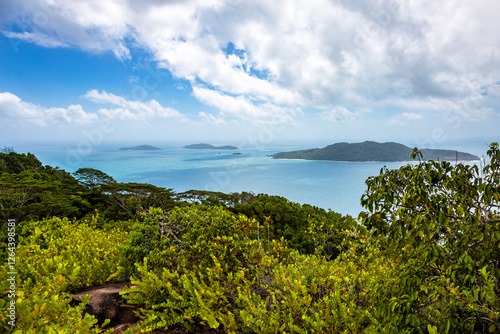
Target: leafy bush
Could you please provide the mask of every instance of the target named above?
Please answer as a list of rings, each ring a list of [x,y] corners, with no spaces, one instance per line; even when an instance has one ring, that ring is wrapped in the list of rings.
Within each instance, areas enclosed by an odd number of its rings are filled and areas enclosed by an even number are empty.
[[[500,151],[497,143],[493,143],[488,152],[489,162],[481,168],[475,165],[452,164],[438,161],[422,162],[416,165],[408,165],[396,170],[383,170],[380,175],[367,180],[368,189],[362,200],[363,205],[371,211],[362,215],[364,223],[378,239],[386,255],[396,261],[398,270],[392,284],[387,284],[383,293],[393,295],[388,305],[380,307],[383,321],[396,317],[400,320],[396,330],[401,333],[426,332],[500,332],[500,210]]]
[[[360,265],[354,265],[353,256],[347,254],[334,261],[327,261],[322,257],[301,255],[288,247],[286,240],[271,240],[269,247],[263,247],[259,240],[255,240],[257,225],[255,221],[244,216],[237,216],[220,207],[209,207],[196,206],[173,210],[168,217],[173,226],[184,226],[183,232],[163,239],[162,246],[150,252],[141,264],[137,264],[137,278],[132,280],[134,287],[123,292],[128,303],[140,306],[145,331],[177,325],[193,330],[199,327],[208,328],[222,328],[232,334],[242,330],[250,330],[256,333],[289,332],[315,332],[338,330],[362,333],[372,321],[365,305],[360,303],[366,293],[361,287],[369,288],[374,280],[371,276],[374,272],[385,273],[390,266],[385,259],[375,259],[374,255],[364,261],[365,269],[359,275]],[[162,212],[156,211],[157,215],[148,219],[157,220]],[[381,275],[377,281],[380,285],[385,276]],[[358,314],[357,320],[352,319],[353,314]]]
[[[125,291],[124,295],[130,304],[142,305],[142,312],[148,329],[162,328],[176,323],[189,328],[205,324],[216,328],[220,322],[230,326],[232,317],[230,313],[231,307],[227,296],[236,294],[236,288],[252,266],[264,255],[258,242],[250,237],[256,232],[257,225],[255,221],[242,215],[238,216],[221,207],[190,206],[173,210],[165,217],[160,210],[149,210],[154,216],[146,218],[144,226],[157,226],[160,219],[164,220],[164,233],[162,237],[152,237],[153,243],[143,240],[142,247],[133,240],[126,253],[141,254],[149,254],[144,260],[144,264],[137,263],[138,278],[131,281],[137,287]],[[148,227],[142,227],[134,233],[138,235]]]
[[[102,230],[93,228],[87,224],[65,219],[53,218],[45,220],[28,222],[21,228],[19,242],[16,251],[17,287],[16,292],[16,304],[17,310],[16,329],[28,333],[72,332],[77,333],[99,333],[100,329],[95,327],[96,319],[87,315],[82,319],[82,313],[85,303],[75,308],[67,306],[71,298],[70,292],[83,287],[102,284],[114,277],[119,269],[120,256],[118,245],[126,242],[128,234],[119,230],[112,230],[108,233]],[[5,264],[1,271],[2,293],[0,297],[0,304],[5,305],[10,301],[5,288],[7,283],[6,276],[9,271]],[[13,330],[7,323],[8,319],[3,312],[0,321],[0,329]]]
[[[148,257],[150,265],[155,270],[161,271],[164,267],[175,268],[178,264],[193,266],[203,266],[211,261],[210,253],[222,258],[224,265],[228,268],[242,264],[245,260],[244,250],[248,244],[255,243],[251,237],[257,234],[257,225],[255,221],[242,215],[238,216],[221,207],[208,207],[200,205],[177,208],[164,215],[162,210],[151,208],[149,214],[144,217],[141,223],[136,225],[130,237],[130,242],[125,245],[122,250],[122,259],[124,266],[130,269],[129,274],[135,273],[130,267],[137,263],[142,263],[144,257]],[[163,236],[159,232],[160,219],[164,225],[162,226]]]
[[[265,234],[270,233],[269,239],[279,239],[282,237],[289,241],[289,246],[305,254],[311,254],[318,252],[333,258],[337,256],[340,252],[340,243],[342,240],[342,231],[357,225],[351,216],[343,216],[338,213],[326,210],[306,204],[302,205],[297,203],[292,202],[282,197],[265,195],[261,194],[254,200],[250,202],[236,204],[232,210],[237,213],[241,213],[258,220],[261,225],[265,226]],[[267,234],[262,240],[267,241]]]

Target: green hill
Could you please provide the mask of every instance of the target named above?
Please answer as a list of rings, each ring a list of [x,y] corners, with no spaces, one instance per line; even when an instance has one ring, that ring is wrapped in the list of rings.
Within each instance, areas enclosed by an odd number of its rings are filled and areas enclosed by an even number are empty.
[[[149,145],[140,145],[138,146],[124,148],[120,148],[120,150],[163,150],[160,148]]]
[[[362,143],[338,143],[321,148],[283,152],[272,155],[273,159],[292,159],[315,160],[340,161],[364,162],[373,161],[391,162],[402,161],[409,161],[412,149],[401,144],[392,142],[384,143],[379,143],[371,141],[366,141]],[[425,160],[460,161],[466,161],[479,160],[479,157],[466,153],[453,150],[431,149],[422,149],[421,151]]]
[[[204,149],[223,150],[237,150],[240,148],[233,146],[229,145],[219,146],[214,146],[209,144],[203,143],[199,143],[201,144],[193,144],[184,146],[183,148],[188,149]]]

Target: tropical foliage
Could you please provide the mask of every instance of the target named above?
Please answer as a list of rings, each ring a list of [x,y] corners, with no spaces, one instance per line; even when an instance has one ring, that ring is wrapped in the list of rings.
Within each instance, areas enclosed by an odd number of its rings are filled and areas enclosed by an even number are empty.
[[[398,279],[393,286],[387,285],[384,295],[390,292],[393,296],[385,309],[389,312],[399,314],[399,331],[415,332],[430,326],[440,332],[466,332],[500,331],[500,261],[500,149],[495,142],[488,152],[491,161],[480,168],[476,165],[455,165],[445,162],[422,162],[416,165],[408,165],[393,171],[384,169],[379,176],[367,180],[368,189],[361,201],[371,212],[362,214],[364,224],[372,231],[384,253],[395,261],[398,269]]]
[[[100,333],[100,329],[97,325],[97,320],[89,315],[82,316],[87,300],[74,308],[67,306],[71,300],[71,293],[81,288],[104,283],[116,274],[120,260],[119,245],[126,242],[129,233],[118,229],[104,230],[97,228],[99,217],[94,217],[90,220],[70,221],[66,219],[53,218],[48,220],[24,222],[20,227],[16,252],[16,329],[26,333]],[[0,316],[0,328],[4,331],[13,331],[12,326],[8,325],[9,318],[5,315],[6,305],[12,300],[8,296],[7,280],[8,272],[6,254],[2,250],[2,267],[0,271],[0,280],[2,287],[0,297],[0,305],[2,309]]]
[[[380,175],[367,179],[367,189],[361,200],[366,209],[357,219],[307,205],[296,204],[278,196],[197,191],[176,194],[171,190],[140,184],[105,183],[91,188],[80,185],[70,174],[39,164],[31,157],[6,152],[12,159],[4,164],[1,200],[6,216],[14,213],[27,218],[18,222],[16,306],[18,310],[17,328],[9,327],[5,312],[8,301],[5,264],[1,271],[0,322],[3,331],[22,333],[98,333],[102,331],[94,317],[82,314],[85,303],[69,308],[71,294],[81,288],[121,280],[130,280],[130,287],[122,292],[129,305],[136,307],[142,321],[133,331],[142,332],[181,326],[193,332],[210,328],[232,333],[500,333],[500,149],[495,142],[488,152],[489,160],[480,166],[434,161],[413,163],[394,170],[382,169]],[[66,188],[67,194],[79,197],[81,202],[59,202],[60,208],[74,208],[68,218],[41,218],[49,213],[39,205],[44,200],[58,202],[54,191],[56,187]],[[26,202],[16,205],[11,204],[23,182],[38,182],[40,188],[35,188]],[[6,264],[7,253],[2,246],[1,258]],[[2,243],[8,232],[3,228]]]
[[[60,169],[42,165],[40,161],[32,154],[18,154],[14,152],[7,153],[0,153],[0,215],[4,220],[9,219],[23,220],[35,218],[41,218],[54,216],[65,217],[81,216],[91,210],[82,193],[83,188],[78,183],[70,174]]]

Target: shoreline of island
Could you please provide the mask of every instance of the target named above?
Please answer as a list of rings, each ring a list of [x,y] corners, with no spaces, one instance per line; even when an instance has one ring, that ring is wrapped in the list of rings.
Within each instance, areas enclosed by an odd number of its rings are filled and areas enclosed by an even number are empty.
[[[323,148],[318,148],[280,152],[268,156],[273,159],[282,160],[295,160],[339,162],[392,162],[397,163],[419,161],[419,156],[414,160],[411,159],[413,149],[398,143],[391,142],[385,143],[379,143],[371,141],[366,141],[361,143],[338,143],[327,146]],[[436,160],[450,162],[466,162],[481,161],[481,158],[469,153],[456,150],[436,149],[425,149],[420,150],[422,161]]]

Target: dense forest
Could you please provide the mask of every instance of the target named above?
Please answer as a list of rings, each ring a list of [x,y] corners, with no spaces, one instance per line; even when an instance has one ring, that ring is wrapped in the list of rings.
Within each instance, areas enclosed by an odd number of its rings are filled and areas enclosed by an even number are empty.
[[[1,266],[0,327],[6,333],[112,333],[113,329],[84,311],[88,298],[78,305],[71,304],[72,294],[86,287],[114,282],[130,282],[129,287],[121,293],[128,304],[135,307],[142,321],[125,332],[130,334],[172,328],[184,328],[192,333],[211,329],[226,333],[500,333],[500,150],[497,143],[492,143],[488,152],[488,160],[480,166],[437,161],[425,161],[420,150],[411,151],[411,157],[420,161],[394,170],[382,169],[379,175],[368,178],[361,203],[365,209],[356,219],[306,204],[293,203],[283,197],[249,193],[223,193],[193,190],[181,193],[147,184],[117,182],[103,171],[84,167],[71,174],[56,167],[45,166],[32,154],[19,154],[8,148],[0,155]],[[14,327],[8,310],[13,301],[16,309]],[[13,265],[16,272],[15,288],[9,284]]]
[[[366,141],[362,143],[338,143],[321,148],[276,153],[271,156],[275,159],[294,159],[315,160],[338,161],[362,162],[373,161],[390,162],[409,161],[412,149],[401,144],[392,142],[386,143],[379,143],[371,141]],[[424,160],[460,161],[465,161],[478,160],[480,158],[471,154],[452,150],[432,149],[422,149],[421,152]]]

